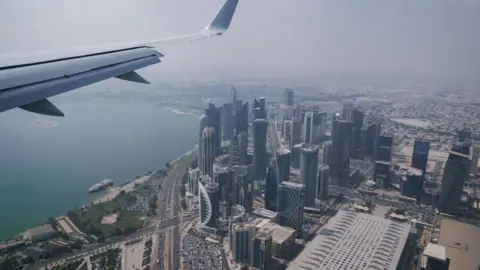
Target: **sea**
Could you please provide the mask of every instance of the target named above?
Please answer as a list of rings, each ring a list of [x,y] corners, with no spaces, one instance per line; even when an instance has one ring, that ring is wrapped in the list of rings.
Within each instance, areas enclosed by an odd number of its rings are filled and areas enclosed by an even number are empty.
[[[70,209],[85,204],[103,194],[88,194],[87,189],[93,184],[103,179],[111,179],[118,184],[135,179],[135,175],[142,175],[146,172],[162,168],[165,164],[193,148],[197,139],[198,115],[183,113],[181,109],[172,110],[159,107],[155,100],[124,98],[121,93],[117,93],[112,97],[88,91],[80,95],[67,93],[65,98],[55,98],[51,100],[67,115],[63,118],[42,116],[16,109],[0,113],[0,240],[4,240],[45,222],[48,218],[60,216]]]

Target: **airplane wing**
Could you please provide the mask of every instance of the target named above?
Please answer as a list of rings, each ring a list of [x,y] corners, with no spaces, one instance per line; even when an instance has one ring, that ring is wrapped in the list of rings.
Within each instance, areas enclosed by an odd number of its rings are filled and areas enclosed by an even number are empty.
[[[47,98],[81,87],[114,77],[120,79],[140,83],[150,83],[134,71],[161,62],[160,59],[164,56],[153,47],[169,43],[195,41],[215,36],[220,35],[229,28],[238,0],[227,0],[210,24],[202,31],[198,33],[164,39],[157,39],[141,42],[106,45],[86,48],[80,48],[58,51],[29,53],[28,55],[14,55],[0,56],[0,113],[17,107],[31,112],[54,116],[64,116],[63,112],[50,102]]]

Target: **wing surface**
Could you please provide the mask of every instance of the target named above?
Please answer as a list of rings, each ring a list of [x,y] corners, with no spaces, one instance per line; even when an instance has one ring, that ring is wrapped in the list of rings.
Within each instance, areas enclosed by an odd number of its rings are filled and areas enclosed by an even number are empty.
[[[211,23],[202,32],[163,39],[156,39],[140,42],[110,44],[101,46],[52,51],[34,52],[24,55],[0,55],[0,112],[19,107],[31,112],[55,116],[64,116],[62,112],[51,103],[47,98],[114,77],[124,80],[141,83],[149,82],[134,71],[138,69],[159,63],[164,56],[154,48],[160,45],[195,41],[219,35],[226,31],[229,27],[239,0],[227,0]]]

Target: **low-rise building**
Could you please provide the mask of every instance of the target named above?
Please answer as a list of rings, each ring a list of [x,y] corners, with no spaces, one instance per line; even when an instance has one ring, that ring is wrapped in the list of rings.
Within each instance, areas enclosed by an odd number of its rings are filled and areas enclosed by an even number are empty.
[[[30,241],[35,242],[44,240],[54,236],[56,232],[49,223],[41,226],[27,230],[24,234],[23,236],[26,241]]]

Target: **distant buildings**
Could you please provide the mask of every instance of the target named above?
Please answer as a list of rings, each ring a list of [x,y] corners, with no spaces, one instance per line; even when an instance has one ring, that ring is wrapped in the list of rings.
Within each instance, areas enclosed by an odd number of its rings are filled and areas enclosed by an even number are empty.
[[[292,182],[282,182],[278,187],[277,196],[277,204],[278,220],[280,225],[292,228],[299,232],[302,228],[303,224],[303,217],[305,198],[305,185]]]
[[[254,150],[253,163],[255,167],[256,180],[263,180],[266,174],[267,160],[268,159],[266,145],[267,141],[267,137],[268,121],[264,119],[257,119],[252,122],[253,138],[253,146]]]
[[[296,118],[295,117],[292,121],[291,134],[290,136],[291,140],[289,141],[290,149],[291,151],[293,147],[294,146],[301,143],[302,141],[302,123],[300,119]]]
[[[391,162],[392,152],[393,140],[393,136],[381,135],[377,136],[376,143],[375,159],[376,161],[380,161]]]
[[[330,168],[331,180],[332,184],[341,186],[345,187],[349,184],[350,162],[350,147],[352,132],[352,123],[348,121],[342,120],[336,120],[333,122],[332,143],[332,154],[330,162]]]
[[[222,132],[222,136],[223,140],[227,141],[232,140],[233,136],[234,126],[234,117],[233,104],[230,102],[223,104],[221,111],[221,118],[222,126],[221,124]]]
[[[283,104],[287,105],[288,106],[294,106],[294,90],[290,89],[285,89],[283,93]]]

